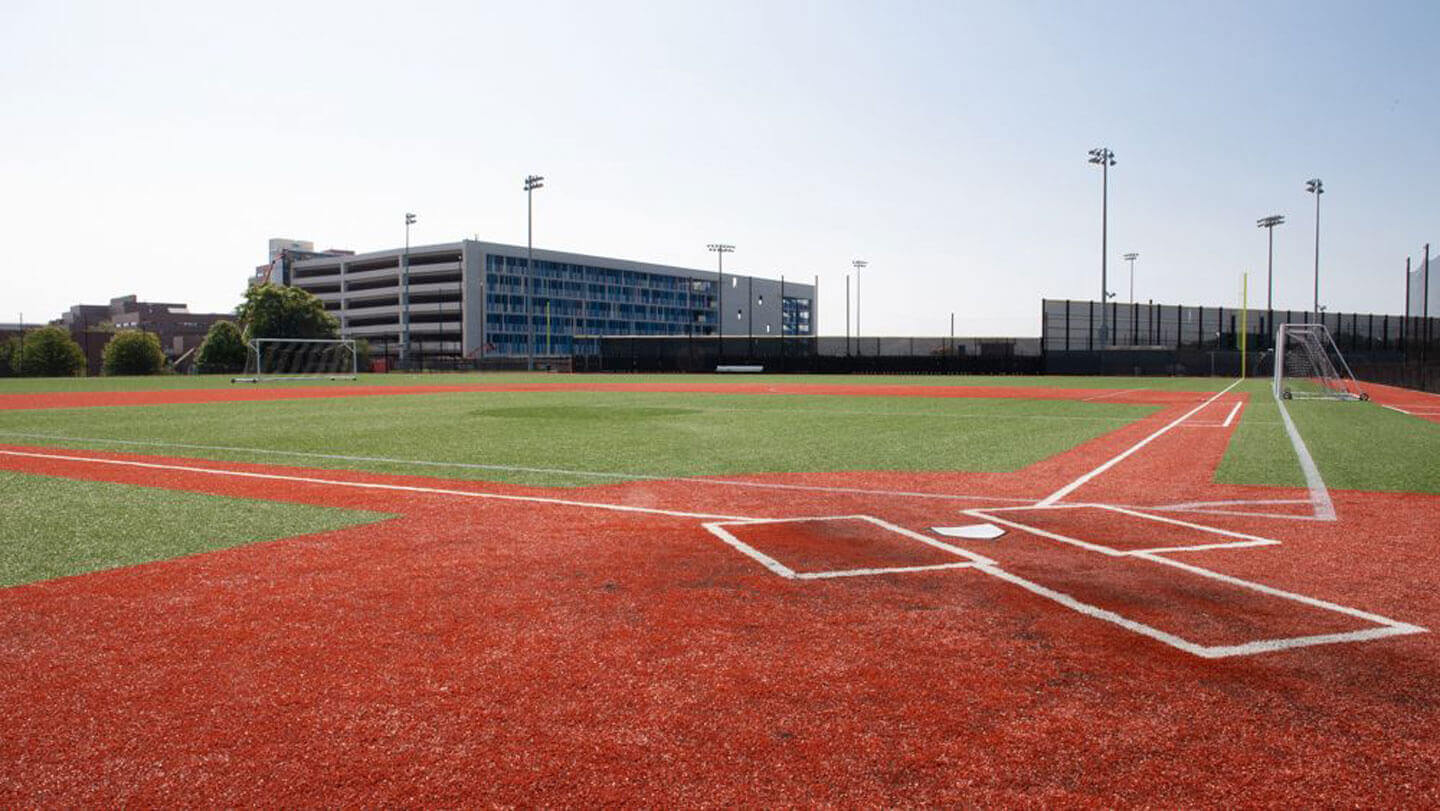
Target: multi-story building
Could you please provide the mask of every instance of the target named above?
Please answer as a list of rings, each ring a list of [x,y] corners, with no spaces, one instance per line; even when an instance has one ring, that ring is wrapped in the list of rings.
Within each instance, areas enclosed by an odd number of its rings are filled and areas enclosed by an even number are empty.
[[[233,315],[222,313],[191,313],[186,303],[140,302],[135,294],[111,299],[108,305],[76,304],[64,313],[57,323],[68,329],[86,352],[88,365],[92,374],[99,372],[100,354],[111,330],[138,329],[156,334],[167,357],[173,362],[196,350],[204,340],[211,326],[218,320],[233,319]]]
[[[282,253],[268,272],[269,281],[296,286],[315,294],[340,320],[344,337],[368,339],[373,354],[397,356],[407,318],[411,353],[469,358],[525,355],[532,331],[537,356],[593,353],[600,335],[813,335],[817,295],[813,284],[728,274],[720,281],[717,272],[535,249],[528,322],[526,315],[526,247],[470,240],[408,248],[408,285],[403,268],[407,261],[407,250],[399,248],[365,253]]]

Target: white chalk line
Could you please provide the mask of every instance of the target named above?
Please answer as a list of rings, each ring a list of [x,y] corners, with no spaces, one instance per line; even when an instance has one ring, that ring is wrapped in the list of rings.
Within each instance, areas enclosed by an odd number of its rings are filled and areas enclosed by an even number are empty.
[[[678,481],[730,487],[808,491],[843,494],[876,495],[896,497],[968,501],[993,501],[1030,504],[1032,498],[920,492],[879,489],[746,481],[701,477],[677,476],[516,466],[482,463],[448,462],[381,457],[346,455],[233,446],[222,446],[142,440],[131,440],[0,431],[0,436],[68,442],[199,450],[262,456],[266,455],[336,461],[379,463],[422,467],[484,470],[502,472],[529,473],[657,482]]]
[[[1312,503],[1312,509],[1317,519],[1331,521],[1337,520],[1337,516],[1331,497],[1320,473],[1288,411],[1283,399],[1277,396],[1275,400],[1287,432],[1297,457],[1305,479]]]
[[[1038,502],[1037,507],[1056,503],[1074,491],[1126,459],[1150,443],[1214,402],[1237,386],[1240,382],[1238,379],[1183,415],[1159,429],[1122,452]]]
[[[1092,401],[1110,398],[1137,391],[1140,389],[1126,389],[1109,392],[1104,394],[1092,395],[1081,399],[1082,402]]]
[[[1222,427],[1230,427],[1243,405],[1243,402],[1237,402],[1227,416],[1222,424]]]
[[[679,511],[656,508],[535,496],[528,496],[369,482],[356,482],[313,477],[228,470],[192,466],[15,451],[0,449],[0,455],[60,461],[77,462],[203,474],[208,475],[315,484],[338,487],[453,496],[504,501],[532,503],[708,520],[748,521],[757,519],[752,517]]]
[[[1005,580],[1090,617],[1108,622],[1202,658],[1213,659],[1256,654],[1316,645],[1357,642],[1404,634],[1427,633],[1427,629],[1364,611],[1230,576],[1161,556],[1165,554],[1280,544],[1273,540],[1101,504],[1043,506],[1037,509],[1059,509],[1075,507],[1098,507],[1163,522],[1176,524],[1215,534],[1250,539],[1240,542],[1138,550],[1124,552],[1031,527],[994,516],[989,513],[1022,511],[1026,508],[990,508],[963,511],[968,515],[994,520],[1034,534],[1112,556],[1132,557],[1178,568],[1195,575],[1364,620],[1382,627],[1347,632],[1256,640],[1234,645],[1205,646],[1080,600],[1003,570],[996,565],[980,564],[972,568],[987,574]]]

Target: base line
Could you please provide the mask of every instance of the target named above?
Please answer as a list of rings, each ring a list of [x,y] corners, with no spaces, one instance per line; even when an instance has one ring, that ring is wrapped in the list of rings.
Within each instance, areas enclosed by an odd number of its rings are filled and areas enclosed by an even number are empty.
[[[561,475],[618,480],[653,481],[657,482],[680,481],[719,486],[808,491],[817,492],[968,501],[994,501],[1030,504],[1033,498],[937,493],[763,482],[753,482],[725,479],[552,468],[531,467],[469,462],[450,462],[281,450],[232,446],[219,446],[151,440],[134,440],[88,437],[77,437],[35,433],[0,431],[0,436],[74,443],[86,443],[212,451],[228,453],[352,462],[365,462],[433,468]]]
[[[1187,419],[1205,408],[1238,385],[1241,381],[1237,379],[1232,383],[1180,417],[1151,434],[1126,450],[1056,491],[1041,501],[1037,502],[1036,506],[1050,506],[1135,453],[1151,442],[1182,423]]]
[[[352,488],[445,495],[484,499],[544,504],[708,520],[749,521],[761,520],[752,517],[679,511],[597,502],[591,502],[535,496],[525,496],[367,482],[355,482],[299,476],[218,469],[191,466],[25,452],[0,449],[0,455],[60,461],[89,463],[256,479],[293,482]]]

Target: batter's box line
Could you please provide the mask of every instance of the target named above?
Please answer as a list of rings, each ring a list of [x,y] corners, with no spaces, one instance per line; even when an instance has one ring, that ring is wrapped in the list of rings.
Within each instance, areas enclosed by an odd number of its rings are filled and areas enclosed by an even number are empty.
[[[787,579],[812,580],[969,568],[985,565],[994,565],[995,561],[970,551],[943,542],[870,515],[848,515],[816,516],[776,519],[750,519],[707,522],[701,525],[730,546],[759,563],[771,572]],[[841,520],[856,520],[866,522],[964,559],[960,562],[912,566],[883,567],[809,572],[799,572],[739,539],[726,527]]]
[[[965,515],[992,522],[1106,555],[1118,557],[1136,557],[1148,554],[1190,552],[1281,545],[1280,541],[1143,512],[1119,506],[1096,503],[1067,503],[1039,506],[995,508],[975,508],[962,511]],[[1068,536],[995,515],[995,513],[1069,510],[1074,509],[1100,509],[1143,519],[1182,527],[1217,536],[1238,539],[1233,541],[1129,550],[1122,550]]]

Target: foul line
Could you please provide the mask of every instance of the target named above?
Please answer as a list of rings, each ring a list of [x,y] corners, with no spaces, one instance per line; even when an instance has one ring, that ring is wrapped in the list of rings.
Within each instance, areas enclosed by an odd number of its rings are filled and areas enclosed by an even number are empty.
[[[1135,453],[1148,444],[1211,404],[1240,384],[1238,379],[1180,417],[1151,434],[1126,450],[1056,491],[1041,501],[1037,502],[1036,506],[1048,506],[1055,503]]]
[[[170,448],[185,450],[200,450],[242,454],[267,455],[354,462],[368,462],[425,467],[559,475],[659,482],[680,481],[720,486],[810,491],[819,492],[968,501],[995,501],[1030,504],[1033,498],[953,494],[745,481],[683,476],[662,476],[647,474],[517,466],[481,463],[447,462],[381,457],[346,455],[231,446],[218,446],[157,441],[68,436],[22,432],[0,431],[0,436],[78,443],[95,443],[128,446]]]
[[[1337,520],[1337,515],[1329,493],[1318,469],[1288,411],[1282,398],[1277,396],[1275,399],[1285,427],[1299,461],[1309,492],[1315,518],[1330,521]]]
[[[0,450],[1,455],[73,462],[80,462],[245,478],[304,483],[341,487],[456,496],[496,500],[535,503],[687,518],[710,520],[745,521],[764,520],[751,517],[680,511],[597,502],[590,502],[535,496],[525,496],[369,482],[356,482],[310,477],[217,469],[190,466],[15,451]]]

